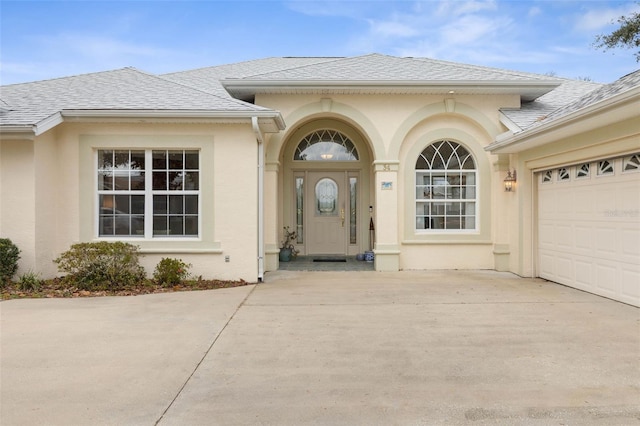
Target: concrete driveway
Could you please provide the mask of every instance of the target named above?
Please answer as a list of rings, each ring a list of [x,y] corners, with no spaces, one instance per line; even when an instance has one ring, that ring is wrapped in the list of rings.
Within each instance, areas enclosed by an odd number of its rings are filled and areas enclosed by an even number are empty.
[[[488,271],[386,272],[279,272],[267,274],[266,284],[210,291],[113,298],[6,301],[1,303],[0,423],[4,425],[293,425],[570,424],[640,424],[640,309],[547,282]]]

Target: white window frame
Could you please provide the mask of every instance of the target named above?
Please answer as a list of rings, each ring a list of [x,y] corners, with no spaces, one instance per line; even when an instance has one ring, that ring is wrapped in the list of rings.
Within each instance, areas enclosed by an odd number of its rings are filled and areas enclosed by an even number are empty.
[[[452,147],[456,145],[468,153],[463,162],[469,159],[473,162],[473,169],[460,168],[448,168],[450,161],[457,152],[457,147],[446,160],[445,169],[428,168],[418,169],[416,163],[414,186],[414,231],[419,234],[477,234],[480,228],[480,210],[479,195],[480,191],[478,167],[477,162],[471,151],[462,144],[449,140],[439,140],[428,145],[420,152],[419,156],[423,156],[423,154],[430,146],[437,145],[436,154],[440,155],[440,148],[447,143]],[[442,217],[446,225],[447,218],[458,218],[460,225],[467,217],[473,217],[474,224],[472,228],[446,228],[445,224],[443,228],[419,228],[420,216],[424,221]],[[472,202],[474,209],[473,215],[447,214],[447,209],[454,203],[464,204]],[[428,205],[443,205],[444,209],[443,214],[418,215],[418,210],[423,210]],[[432,198],[435,191],[435,186],[432,178],[442,178],[446,181],[443,185],[438,185],[444,187],[444,198]],[[458,189],[466,194],[471,187],[474,191],[474,198],[453,198],[454,189]],[[448,189],[449,177],[457,177],[460,176],[460,184]],[[462,184],[463,177],[473,176],[473,183]],[[423,183],[426,176],[430,177],[428,186]]]
[[[575,169],[575,178],[576,180],[585,179],[589,179],[591,174],[591,163],[583,163],[578,165],[577,165]],[[586,166],[586,170],[582,169]]]
[[[622,173],[635,173],[640,172],[640,166],[637,162],[640,157],[640,153],[636,153],[623,157],[622,164]],[[632,164],[632,168],[627,169],[628,164]]]
[[[562,167],[557,169],[557,181],[559,182],[570,181],[570,168],[568,167]]]
[[[596,176],[598,177],[609,176],[614,176],[615,174],[615,160],[613,159],[602,159],[597,162],[597,172]],[[609,167],[604,168],[603,165],[605,161]]]
[[[102,151],[144,151],[145,159],[145,190],[99,190],[97,184],[94,190],[95,194],[96,215],[94,216],[95,226],[95,234],[99,239],[114,240],[132,240],[136,241],[147,240],[178,240],[191,241],[200,239],[202,232],[202,185],[201,181],[202,165],[200,148],[116,148],[106,147],[94,149],[94,173],[98,178],[98,163],[101,150]],[[100,195],[145,195],[144,219],[144,235],[100,235]],[[197,219],[198,231],[196,235],[153,235],[153,218],[154,214],[153,199],[154,195],[194,195],[198,196]],[[181,152],[194,151],[198,153],[198,177],[197,190],[153,190],[153,151]]]
[[[299,142],[294,152],[293,161],[324,161],[355,162],[360,161],[360,157],[356,147],[352,140],[340,131],[329,129],[321,129],[309,133]],[[303,158],[302,154],[307,151],[311,156],[311,158]]]

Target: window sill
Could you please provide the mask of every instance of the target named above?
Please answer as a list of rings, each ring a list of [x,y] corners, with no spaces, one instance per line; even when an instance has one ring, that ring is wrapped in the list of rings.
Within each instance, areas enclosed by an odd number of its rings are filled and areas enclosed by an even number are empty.
[[[142,248],[139,250],[141,254],[222,254],[223,250],[220,248],[204,248],[200,249],[196,248],[175,248],[167,247],[165,248]]]
[[[222,254],[223,250],[220,242],[210,241],[204,242],[200,239],[192,238],[164,238],[160,239],[156,238],[152,239],[124,238],[106,238],[102,237],[93,240],[96,241],[120,241],[132,244],[138,246],[140,254]]]
[[[459,236],[447,235],[454,238],[447,239],[429,240],[404,240],[400,243],[403,245],[490,245],[494,243],[490,240],[468,239],[460,239]],[[438,234],[439,236],[443,236],[445,234]]]

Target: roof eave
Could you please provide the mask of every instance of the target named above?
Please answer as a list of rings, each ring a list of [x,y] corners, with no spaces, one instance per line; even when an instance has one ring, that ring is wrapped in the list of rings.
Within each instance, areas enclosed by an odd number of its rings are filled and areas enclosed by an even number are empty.
[[[274,110],[252,111],[204,110],[113,110],[65,110],[60,112],[66,121],[72,121],[100,119],[153,120],[202,120],[208,122],[243,122],[254,117],[258,118],[265,127],[265,133],[277,132],[285,129],[285,123],[280,112]]]
[[[602,126],[603,123],[620,121],[640,115],[635,105],[640,101],[640,87],[636,87],[623,93],[616,95],[573,112],[567,115],[521,132],[513,134],[508,132],[497,138],[495,142],[487,146],[485,150],[495,154],[507,154],[516,153],[548,144],[554,141],[574,134],[586,132]],[[626,112],[620,110],[628,105],[632,106]],[[588,118],[603,116],[605,118],[598,120]]]
[[[499,114],[499,121],[512,132],[514,133],[522,131],[522,128],[519,126],[512,120],[502,111],[500,111]]]
[[[344,91],[345,89],[358,90],[364,93],[371,91],[378,92],[382,90],[422,93],[463,94],[480,89],[486,93],[507,94],[519,94],[523,101],[531,101],[551,91],[560,85],[561,81],[556,80],[502,81],[470,80],[435,80],[431,81],[409,80],[382,81],[376,80],[260,80],[238,79],[222,79],[221,83],[226,90],[233,95],[244,96],[248,94],[268,93],[278,91],[290,90],[305,91],[321,91],[325,92],[336,91]]]
[[[0,139],[23,140],[33,140],[36,135],[36,127],[32,125],[2,125],[0,128]]]

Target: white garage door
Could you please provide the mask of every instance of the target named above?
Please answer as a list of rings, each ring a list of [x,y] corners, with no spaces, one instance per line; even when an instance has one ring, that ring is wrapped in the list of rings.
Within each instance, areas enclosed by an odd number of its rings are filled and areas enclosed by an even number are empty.
[[[548,170],[537,174],[538,186],[538,275],[543,278],[640,307],[640,153],[634,155]]]

